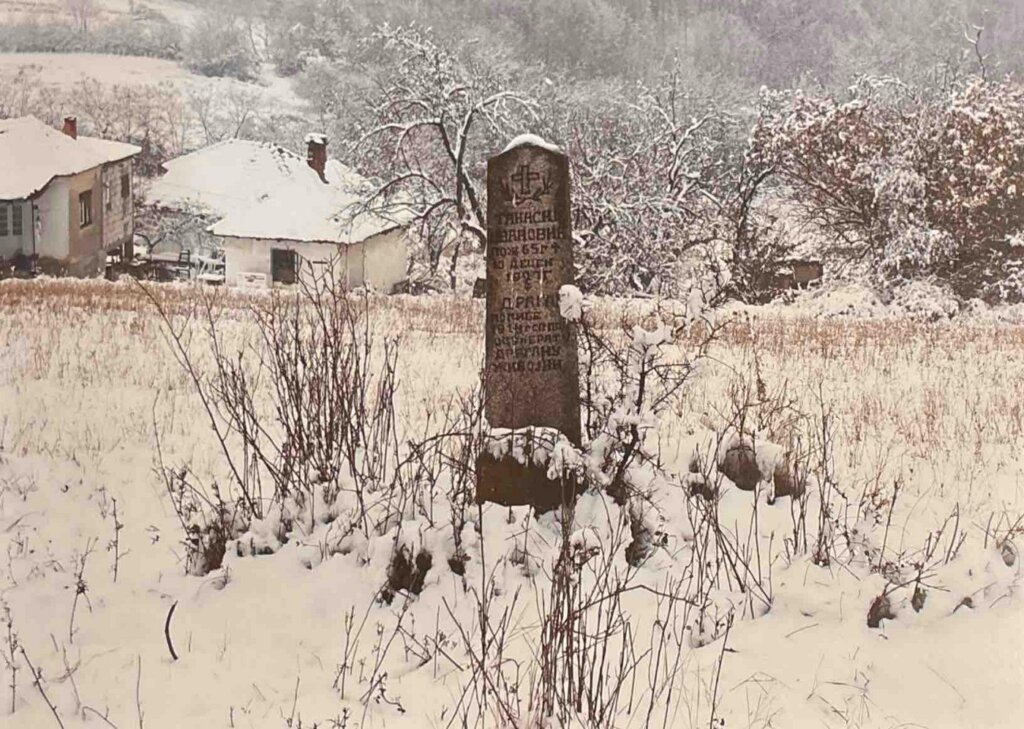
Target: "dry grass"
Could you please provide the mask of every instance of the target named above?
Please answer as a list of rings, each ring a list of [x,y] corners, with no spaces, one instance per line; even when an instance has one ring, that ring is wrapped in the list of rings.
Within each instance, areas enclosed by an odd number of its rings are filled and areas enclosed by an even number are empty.
[[[879,465],[914,462],[921,485],[963,489],[988,482],[1011,464],[1010,455],[1024,439],[1024,327],[984,322],[924,323],[912,320],[820,319],[767,312],[737,315],[716,346],[708,371],[663,424],[660,443],[667,462],[684,459],[677,446],[698,422],[714,422],[727,406],[731,390],[754,381],[758,370],[768,390],[785,391],[798,412],[814,413],[827,401],[840,423],[841,460],[856,478],[878,477]],[[141,439],[151,433],[153,400],[159,393],[165,408],[190,395],[169,354],[151,305],[135,283],[48,279],[0,283],[0,340],[3,346],[0,386],[6,387],[6,439],[63,442],[55,422],[72,432],[91,431],[79,445],[109,442],[100,424],[90,421],[92,402],[125,413],[114,429]],[[396,296],[368,298],[370,317],[378,329],[402,336],[400,374],[401,412],[413,428],[428,410],[477,385],[483,350],[483,301],[465,298]],[[152,288],[165,307],[182,314],[204,297],[213,297],[223,312],[220,326],[236,330],[240,342],[252,333],[246,308],[258,294],[181,285],[162,285]],[[597,326],[609,330],[649,319],[656,303],[598,300],[592,312]],[[178,416],[173,425],[192,438],[186,418]],[[62,390],[59,404],[53,390]],[[74,408],[86,409],[75,418]]]

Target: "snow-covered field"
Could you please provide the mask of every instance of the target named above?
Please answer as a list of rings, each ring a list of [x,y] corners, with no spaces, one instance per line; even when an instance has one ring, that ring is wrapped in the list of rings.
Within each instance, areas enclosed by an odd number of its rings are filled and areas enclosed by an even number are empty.
[[[63,0],[0,0],[0,22],[69,22],[68,4]],[[135,3],[159,12],[169,19],[179,23],[189,22],[197,11],[196,6],[186,0],[148,0]],[[92,4],[96,12],[95,17],[102,21],[130,15],[131,4],[129,0],[97,0]]]
[[[432,492],[380,529],[340,533],[342,519],[313,521],[265,556],[237,556],[278,533],[270,517],[228,548],[223,567],[203,576],[186,575],[182,528],[157,465],[156,433],[165,465],[185,466],[205,483],[227,483],[219,449],[188,379],[172,357],[159,319],[132,284],[39,281],[0,283],[0,610],[6,617],[0,636],[0,726],[20,727],[428,727],[528,723],[544,690],[539,664],[550,669],[552,573],[563,535],[554,513],[534,519],[525,508],[471,507],[460,534],[467,559],[462,576],[447,562],[454,552],[449,503]],[[698,376],[647,437],[667,472],[685,477],[693,451],[741,400],[754,401],[749,417],[813,442],[822,427],[830,433],[829,482],[809,489],[805,533],[812,545],[823,533],[836,550],[826,564],[795,543],[797,506],[787,496],[770,504],[723,481],[715,512],[724,543],[733,545],[731,577],[689,598],[701,543],[698,497],[660,485],[660,545],[641,566],[627,569],[616,535],[620,508],[598,493],[581,497],[569,542],[573,556],[629,589],[612,596],[580,577],[595,600],[583,609],[590,632],[577,634],[580,696],[604,697],[607,727],[1017,727],[1024,713],[1024,615],[1019,595],[1024,492],[1024,328],[979,317],[932,325],[908,319],[825,318],[745,308],[716,344]],[[396,408],[403,440],[432,430],[454,397],[476,387],[482,355],[482,305],[476,300],[395,298],[372,301],[370,317],[376,330],[400,335]],[[433,554],[420,594],[377,600],[396,546]],[[244,298],[234,294],[217,328],[232,346],[255,341]],[[591,313],[607,329],[627,313],[640,320],[653,306],[603,301]],[[188,288],[164,288],[169,306],[187,309],[195,299]],[[868,628],[868,612],[885,591],[891,616]],[[480,637],[482,611],[490,630]]]
[[[104,54],[76,53],[0,53],[0,78],[12,78],[20,72],[31,75],[38,83],[63,91],[69,91],[84,81],[94,81],[107,86],[136,86],[168,84],[184,94],[190,91],[209,91],[223,95],[236,91],[246,91],[258,94],[261,105],[275,108],[279,113],[301,111],[306,105],[295,93],[289,80],[277,76],[269,66],[264,67],[259,83],[249,83],[230,78],[211,78],[194,74],[177,62],[165,59]]]

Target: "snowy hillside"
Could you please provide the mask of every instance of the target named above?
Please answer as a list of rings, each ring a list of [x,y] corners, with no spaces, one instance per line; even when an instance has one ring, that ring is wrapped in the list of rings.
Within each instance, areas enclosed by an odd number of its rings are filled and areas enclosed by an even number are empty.
[[[138,87],[152,85],[169,84],[181,92],[212,92],[225,95],[241,91],[248,91],[259,96],[264,103],[275,107],[280,111],[301,110],[305,103],[297,97],[288,81],[277,76],[267,67],[259,83],[247,83],[228,78],[210,78],[192,74],[179,63],[165,59],[141,57],[78,53],[57,54],[43,53],[0,53],[0,78],[12,78],[20,72],[31,75],[41,83],[67,92],[85,81],[97,82],[106,86],[118,85]]]
[[[196,6],[186,0],[149,0],[134,2],[127,0],[97,0],[94,4],[97,16],[101,21],[115,19],[128,16],[132,5],[145,6],[178,23],[188,23],[197,11]],[[68,3],[61,0],[0,0],[0,22],[18,22],[28,20],[42,22],[62,22],[68,18]]]

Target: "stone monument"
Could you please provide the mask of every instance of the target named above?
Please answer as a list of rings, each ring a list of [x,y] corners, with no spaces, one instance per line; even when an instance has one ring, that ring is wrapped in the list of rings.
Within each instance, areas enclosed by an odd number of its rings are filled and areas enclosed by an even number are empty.
[[[513,429],[541,426],[558,430],[578,447],[581,436],[578,359],[575,324],[562,318],[559,308],[560,287],[574,282],[568,159],[561,151],[530,135],[516,139],[501,153],[487,161],[487,261],[484,392],[485,414],[491,427]],[[513,505],[530,504],[546,510],[564,502],[567,484],[547,478],[546,467],[524,466],[511,458],[495,459],[485,452],[477,464],[477,500]]]

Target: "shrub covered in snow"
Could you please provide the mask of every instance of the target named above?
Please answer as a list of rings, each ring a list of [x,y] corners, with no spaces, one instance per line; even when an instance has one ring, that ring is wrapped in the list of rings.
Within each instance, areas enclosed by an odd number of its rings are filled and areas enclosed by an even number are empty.
[[[879,281],[886,284],[932,276],[962,297],[979,296],[988,300],[1020,300],[1024,294],[1024,265],[1016,247],[1024,217],[1024,88],[1010,80],[999,83],[976,80],[949,92],[929,95],[890,78],[862,78],[850,88],[846,99],[812,96],[797,92],[762,92],[762,111],[752,134],[751,153],[765,164],[774,166],[791,189],[801,218],[824,232],[831,240],[831,252],[851,260],[867,260]]]
[[[913,281],[893,289],[892,305],[901,311],[911,316],[931,321],[935,321],[951,318],[959,313],[960,307],[958,300],[948,287],[939,286],[927,281]]]
[[[30,22],[0,23],[0,51],[27,53],[31,52],[62,53],[88,52],[93,53],[105,53],[129,56],[148,56],[172,59],[181,58],[182,34],[179,27],[169,22],[157,13],[152,13],[145,18],[119,19],[109,20],[85,33],[71,24]]]
[[[197,18],[187,36],[183,47],[182,60],[187,67],[197,73],[208,76],[222,76],[248,80],[256,79],[257,59],[247,38],[235,18],[225,13],[209,11]]]

